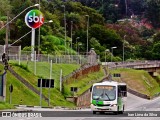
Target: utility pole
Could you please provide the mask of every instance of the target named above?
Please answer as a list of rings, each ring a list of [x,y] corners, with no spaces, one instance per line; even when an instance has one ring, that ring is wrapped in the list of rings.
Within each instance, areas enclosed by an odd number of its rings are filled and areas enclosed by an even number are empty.
[[[6,53],[6,57],[9,57],[7,56],[8,52],[8,34],[9,30],[9,26],[7,23],[6,29],[6,34],[5,47],[5,52],[3,53]],[[10,14],[7,12],[7,22],[8,24],[9,19],[8,15]]]
[[[71,48],[72,50],[72,45],[73,39],[72,41],[73,38],[72,37],[73,25],[73,21],[71,21]],[[71,50],[71,54],[72,56],[72,52]]]
[[[127,4],[127,0],[125,0],[125,4],[126,10],[126,16],[127,18],[127,14],[128,10],[127,12],[128,7]]]
[[[88,35],[89,23],[89,15],[85,15],[87,18],[87,47],[86,54],[88,54]]]
[[[4,68],[5,72],[3,73],[5,76],[4,75],[3,86],[2,84],[3,88],[3,91],[4,101],[6,101],[6,76],[7,78],[6,74],[4,73],[7,73],[8,65],[8,34],[9,28],[8,24],[6,26],[6,36],[5,45],[4,58]],[[8,23],[9,19],[9,14],[7,11],[7,23]],[[2,59],[2,61],[3,61],[3,60]]]
[[[39,33],[38,38],[38,59],[39,61],[40,51],[40,26],[39,28],[39,32],[38,35]],[[40,0],[39,1],[39,12],[40,10]]]

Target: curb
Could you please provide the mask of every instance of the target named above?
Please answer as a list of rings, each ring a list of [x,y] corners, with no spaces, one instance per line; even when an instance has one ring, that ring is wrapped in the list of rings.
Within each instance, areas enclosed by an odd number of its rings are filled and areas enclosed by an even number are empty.
[[[38,106],[26,105],[13,105],[16,107],[22,107],[35,108],[44,108],[57,109],[62,109],[63,108],[64,109],[66,107],[57,107],[59,106],[54,107],[44,106]]]
[[[80,107],[70,108],[58,106],[53,107],[43,106],[39,106],[25,105],[13,105],[16,107],[20,107],[24,108],[22,107],[35,108],[46,108],[53,109],[57,109],[70,110],[80,110],[84,108],[82,107]],[[86,106],[86,108],[87,108],[87,107]]]

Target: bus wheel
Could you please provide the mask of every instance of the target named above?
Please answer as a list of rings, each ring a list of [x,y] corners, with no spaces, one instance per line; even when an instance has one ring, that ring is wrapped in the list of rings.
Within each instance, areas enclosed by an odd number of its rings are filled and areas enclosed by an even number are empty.
[[[124,106],[123,105],[123,110],[118,112],[121,114],[123,114],[124,110]]]
[[[118,115],[118,111],[117,111],[113,113],[116,115]]]
[[[93,111],[93,114],[96,114],[96,111]]]
[[[114,112],[114,113],[116,116],[119,112],[119,107],[117,107],[117,111]]]

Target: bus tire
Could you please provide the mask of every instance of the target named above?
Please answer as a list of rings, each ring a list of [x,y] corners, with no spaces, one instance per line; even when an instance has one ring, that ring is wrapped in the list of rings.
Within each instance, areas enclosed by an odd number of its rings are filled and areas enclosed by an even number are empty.
[[[93,114],[96,114],[96,111],[93,111]]]
[[[118,111],[115,111],[114,114],[117,115],[118,115]]]
[[[116,116],[119,112],[119,107],[117,107],[117,111],[114,112],[114,113]]]
[[[119,111],[119,114],[123,114],[124,110],[124,104],[123,107],[122,111]]]

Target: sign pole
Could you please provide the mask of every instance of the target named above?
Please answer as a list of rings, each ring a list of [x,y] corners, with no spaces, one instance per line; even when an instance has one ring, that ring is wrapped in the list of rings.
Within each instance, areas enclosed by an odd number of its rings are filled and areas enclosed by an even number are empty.
[[[12,102],[12,93],[10,91],[10,105]]]
[[[10,105],[12,102],[12,98],[13,86],[11,83],[9,87],[9,91],[10,95],[9,93],[10,99],[10,103],[9,101]]]
[[[50,89],[52,76],[52,61],[51,59],[50,66],[50,74],[49,85],[48,98],[48,106],[50,106]]]
[[[36,51],[34,51],[34,73],[36,76]]]
[[[31,45],[31,61],[34,61],[34,53],[35,41],[35,30],[36,29],[32,28],[32,32]]]
[[[42,106],[42,79],[41,77],[40,84],[40,106]]]
[[[60,92],[62,92],[62,68],[60,71]]]

